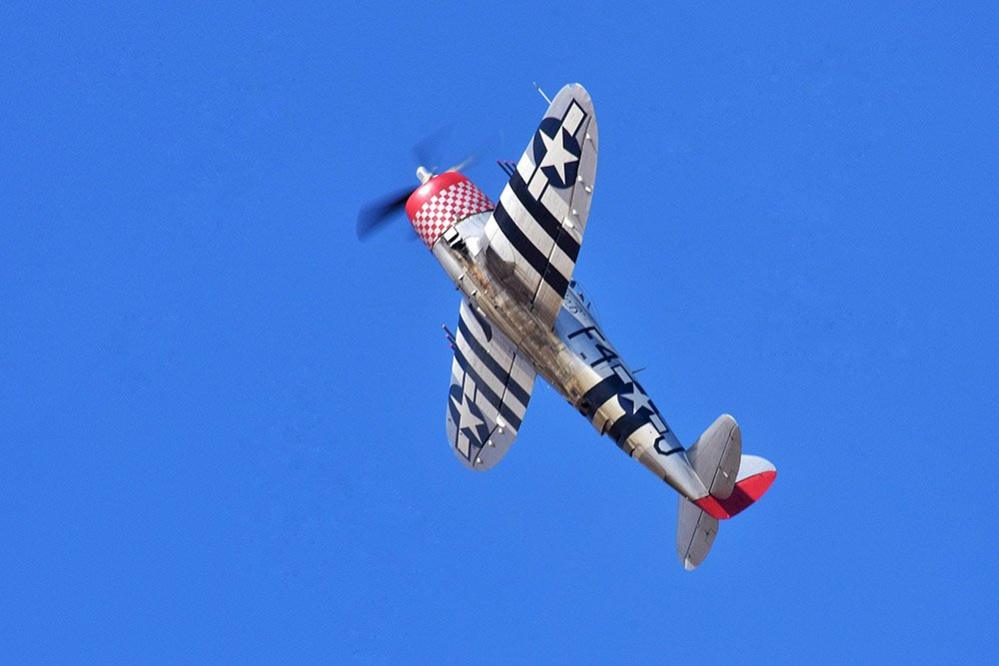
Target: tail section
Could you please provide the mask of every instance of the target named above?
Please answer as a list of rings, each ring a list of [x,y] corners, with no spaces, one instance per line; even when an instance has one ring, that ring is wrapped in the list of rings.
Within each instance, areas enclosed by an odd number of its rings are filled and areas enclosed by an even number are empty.
[[[718,532],[719,521],[735,516],[757,500],[767,491],[776,476],[776,469],[772,463],[758,456],[741,454],[741,432],[734,418],[726,414],[719,417],[687,452],[688,460],[710,493],[693,501],[681,496],[677,532],[677,550],[686,570],[695,569],[706,557]]]
[[[719,520],[709,515],[681,495],[679,499],[679,512],[677,528],[677,551],[684,568],[689,571],[699,566],[706,557],[712,546],[719,527]]]

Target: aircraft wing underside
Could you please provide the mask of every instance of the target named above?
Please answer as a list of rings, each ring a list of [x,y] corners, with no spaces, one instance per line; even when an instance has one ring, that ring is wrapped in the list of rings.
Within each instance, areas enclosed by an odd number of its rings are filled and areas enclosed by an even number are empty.
[[[447,432],[452,448],[463,463],[475,470],[485,470],[495,465],[512,445],[524,417],[536,374],[534,367],[505,335],[462,300],[457,331],[454,340],[455,351],[447,413]]]
[[[575,265],[587,220],[594,183],[598,148],[597,125],[592,102],[587,92],[580,85],[566,85],[555,97],[503,191],[485,230],[488,246],[487,259],[491,272],[499,278],[546,322],[553,325],[560,309]]]

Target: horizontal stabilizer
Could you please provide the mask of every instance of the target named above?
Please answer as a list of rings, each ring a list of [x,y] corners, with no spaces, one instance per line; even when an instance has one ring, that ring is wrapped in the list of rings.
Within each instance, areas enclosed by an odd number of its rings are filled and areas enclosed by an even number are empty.
[[[686,570],[693,570],[705,559],[713,544],[719,530],[719,521],[730,518],[740,513],[760,498],[769,488],[776,477],[776,467],[763,457],[741,454],[741,432],[734,418],[728,415],[721,415],[687,452],[695,471],[710,493],[693,501],[680,496],[677,532],[677,553]]]
[[[706,557],[713,544],[719,528],[719,521],[702,510],[687,499],[681,496],[679,500],[679,511],[677,533],[677,551],[684,568],[689,571],[697,567]]]

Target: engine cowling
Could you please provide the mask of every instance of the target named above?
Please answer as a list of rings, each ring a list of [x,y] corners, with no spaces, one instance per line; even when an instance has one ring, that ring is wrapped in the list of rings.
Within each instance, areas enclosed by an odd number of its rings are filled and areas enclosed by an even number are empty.
[[[411,194],[406,204],[406,212],[416,232],[428,247],[432,249],[438,238],[451,226],[472,215],[495,209],[494,204],[480,189],[461,173],[454,171],[449,171],[431,177]]]

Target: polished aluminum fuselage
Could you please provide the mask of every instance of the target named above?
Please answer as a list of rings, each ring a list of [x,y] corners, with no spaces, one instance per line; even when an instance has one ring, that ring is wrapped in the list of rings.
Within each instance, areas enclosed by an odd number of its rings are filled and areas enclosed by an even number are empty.
[[[687,460],[683,447],[602,331],[585,300],[572,285],[568,289],[554,327],[543,321],[515,292],[491,274],[485,258],[488,241],[483,230],[490,214],[486,211],[455,224],[454,231],[439,238],[431,251],[471,305],[502,331],[532,363],[539,374],[574,407],[590,420],[599,433],[611,435],[622,449],[688,498],[703,497],[707,491]],[[616,380],[613,374],[622,378],[629,390],[624,401],[602,395],[598,405],[586,401],[608,378]],[[648,417],[648,422],[620,436],[614,432],[614,424],[636,420],[621,407],[622,403]]]

